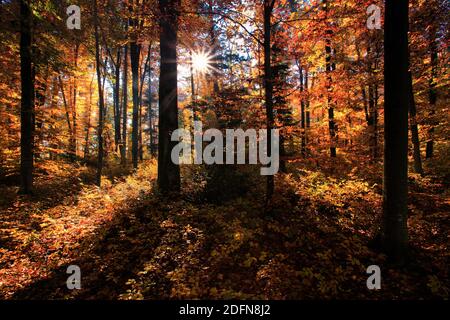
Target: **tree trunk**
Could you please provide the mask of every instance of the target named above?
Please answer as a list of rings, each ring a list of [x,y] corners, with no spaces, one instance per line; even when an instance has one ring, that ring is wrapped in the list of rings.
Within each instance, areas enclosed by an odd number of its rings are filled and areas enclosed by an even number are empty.
[[[128,136],[127,129],[128,101],[128,47],[129,46],[125,45],[124,50],[124,58],[123,81],[123,100],[122,113],[123,117],[122,126],[122,137],[120,146],[121,162],[122,165],[125,166],[127,162],[127,140]]]
[[[274,126],[273,101],[273,79],[271,61],[271,18],[275,0],[264,0],[264,22],[263,20],[264,27],[264,76],[265,98],[266,119],[267,131],[267,154],[270,158],[272,151],[271,130]],[[274,177],[268,174],[267,179],[266,201],[270,201],[274,192]]]
[[[332,99],[332,78],[331,73],[333,70],[333,65],[331,61],[332,52],[331,45],[331,39],[333,32],[330,28],[325,31],[325,43],[326,65],[327,83],[326,87],[327,91],[327,104],[329,125],[330,143],[330,157],[336,157],[336,127],[334,117],[334,105]],[[327,0],[323,0],[325,11],[328,19],[328,4]]]
[[[121,138],[121,126],[120,119],[121,121],[120,102],[120,78],[121,56],[121,47],[117,47],[117,58],[115,66],[115,73],[114,96],[114,115],[115,149],[116,153],[119,147],[119,143]]]
[[[30,7],[30,2],[25,0],[20,0],[20,16],[21,20],[20,37],[21,85],[21,161],[20,165],[21,179],[20,193],[25,194],[31,194],[33,186],[33,173],[34,125],[34,81],[32,69],[32,56],[31,52],[32,34],[32,15]]]
[[[301,97],[300,101],[301,105],[301,111],[300,109],[301,115],[301,153],[303,157],[306,157],[306,118],[305,103],[303,95],[305,90],[304,89],[304,80],[303,69],[299,64],[299,69],[300,87]]]
[[[315,80],[313,76],[311,83],[311,87],[309,87],[309,71],[307,68],[305,71],[305,84],[304,88],[306,91],[306,96],[307,94],[306,101],[306,110],[305,114],[306,122],[305,134],[306,138],[306,151],[308,154],[308,149],[309,139],[308,134],[309,130],[311,127],[311,123],[310,102],[309,89],[313,90]]]
[[[384,121],[385,128],[384,163],[383,217],[383,226],[381,235],[383,249],[393,261],[402,264],[406,258],[408,243],[407,218],[407,169],[408,157],[408,108],[409,104],[408,73],[408,0],[386,0],[385,11],[385,24],[384,45],[385,68],[384,72],[385,82],[385,92]]]
[[[89,154],[89,139],[91,126],[91,122],[92,104],[93,84],[94,76],[93,76],[90,83],[89,90],[89,100],[87,113],[86,130],[85,140],[84,153],[84,158],[85,162],[88,158]]]
[[[429,159],[433,157],[434,145],[434,141],[433,137],[434,133],[434,116],[436,111],[437,95],[436,88],[436,84],[438,61],[438,57],[436,40],[434,39],[435,31],[432,31],[430,43],[431,67],[431,76],[429,82],[429,100],[431,112],[430,110],[431,125],[428,132],[429,138],[426,144],[426,159]]]
[[[77,77],[76,72],[73,78],[73,87],[71,107],[72,121],[72,130],[70,138],[70,156],[72,161],[75,161],[77,154],[77,112],[76,108],[77,96]],[[76,44],[74,50],[74,67],[76,71],[78,67],[79,44]]]
[[[41,76],[43,77],[43,81],[38,82],[35,91],[35,126],[34,149],[34,158],[36,159],[42,157],[42,150],[41,146],[44,139],[44,121],[43,108],[46,103],[46,94],[49,87],[49,82],[51,78],[49,76],[49,66],[47,65],[45,70]],[[33,51],[32,54],[34,56]]]
[[[154,134],[153,129],[153,108],[152,104],[153,100],[152,81],[152,72],[151,63],[149,67],[148,86],[148,114],[149,136],[149,147],[150,155],[154,157],[156,153],[153,138]],[[149,48],[150,52],[152,50],[152,46],[150,44]],[[150,55],[151,57],[151,52]]]
[[[143,100],[142,98],[143,94],[143,90],[145,79],[147,72],[149,72],[149,76],[150,76],[149,67],[151,55],[151,44],[149,44],[147,56],[144,66],[144,69],[141,75],[139,93],[139,146],[138,150],[139,156],[140,161],[143,161],[143,121],[142,116]]]
[[[370,83],[369,86],[369,121],[368,121],[370,133],[370,141],[371,157],[374,162],[378,157],[378,111],[377,109],[375,87],[373,83]]]
[[[103,165],[103,134],[104,102],[103,89],[101,81],[101,75],[100,66],[101,68],[100,57],[99,28],[99,22],[97,6],[97,0],[94,0],[94,8],[95,30],[95,46],[96,70],[98,86],[99,103],[98,120],[98,151],[97,174],[97,185],[101,187],[101,180]]]
[[[217,48],[218,50],[217,37],[215,27],[214,15],[210,14],[210,27],[209,34],[210,38],[211,54],[212,58],[213,56],[213,61],[211,62],[212,72],[213,92],[214,94],[218,94],[219,90],[219,85],[218,78],[219,76],[217,71],[219,67],[217,61]],[[214,8],[213,7],[213,1],[209,0],[208,5],[211,12],[213,12]]]
[[[171,141],[171,135],[178,127],[177,61],[178,8],[180,4],[180,0],[159,0],[159,7],[161,11],[160,28],[160,58],[161,56],[160,69],[159,102],[159,130],[158,153],[158,185],[161,193],[178,192],[180,188],[180,167],[171,161],[171,152],[178,142]]]
[[[410,117],[411,137],[412,142],[413,146],[414,171],[415,172],[422,175],[423,171],[420,150],[420,143],[418,130],[418,126],[416,118],[416,108],[413,88],[412,75],[410,71],[408,75],[409,79],[409,113]]]
[[[130,43],[130,56],[132,75],[132,89],[133,103],[132,126],[132,159],[133,167],[135,170],[138,166],[138,148],[139,140],[138,142],[139,128],[139,70],[140,46],[135,42]]]

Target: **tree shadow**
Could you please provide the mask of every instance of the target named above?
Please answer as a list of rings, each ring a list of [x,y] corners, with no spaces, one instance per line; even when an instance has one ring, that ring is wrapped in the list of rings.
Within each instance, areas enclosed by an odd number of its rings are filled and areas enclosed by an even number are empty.
[[[96,299],[117,299],[122,292],[126,282],[132,275],[141,269],[143,263],[153,255],[153,251],[159,241],[161,231],[159,227],[161,216],[156,215],[144,214],[146,212],[150,213],[148,201],[137,202],[130,200],[131,209],[124,210],[114,213],[114,218],[97,229],[93,235],[81,240],[80,246],[70,254],[71,260],[54,268],[48,277],[34,282],[15,292],[11,298],[15,300],[79,299],[83,300]],[[68,265],[78,265],[81,270],[81,290],[69,290],[66,284],[67,278],[71,275],[66,273]]]

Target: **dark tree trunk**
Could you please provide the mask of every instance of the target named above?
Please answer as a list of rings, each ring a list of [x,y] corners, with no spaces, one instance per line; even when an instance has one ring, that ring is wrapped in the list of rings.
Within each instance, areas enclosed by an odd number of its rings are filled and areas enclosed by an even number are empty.
[[[268,156],[271,156],[272,150],[271,135],[270,133],[274,126],[273,101],[273,78],[271,60],[271,27],[271,18],[275,0],[264,0],[264,22],[263,20],[264,27],[264,77],[265,99],[267,134],[267,152]],[[274,191],[274,177],[268,174],[267,179],[266,199],[268,202],[272,198]]]
[[[219,67],[217,62],[217,48],[218,50],[217,37],[215,27],[214,15],[210,15],[210,28],[209,32],[210,40],[211,51],[211,55],[213,58],[213,60],[211,64],[212,70],[213,92],[216,95],[219,91],[219,85],[218,78],[219,76],[217,71]],[[214,9],[213,6],[213,1],[210,0],[208,4],[210,10],[211,10],[212,13]]]
[[[160,69],[159,102],[159,130],[158,153],[158,185],[161,193],[178,192],[180,188],[180,167],[171,161],[171,152],[177,143],[171,140],[171,135],[178,127],[177,61],[178,7],[181,1],[177,0],[159,0],[159,7],[161,11],[160,30],[160,58],[161,56]]]
[[[308,132],[311,127],[311,122],[310,103],[310,99],[309,90],[313,88],[315,80],[312,74],[312,78],[311,85],[309,88],[309,72],[307,68],[305,78],[305,88],[307,92],[306,103],[306,110],[305,114],[306,122],[306,146],[307,144],[306,150],[308,153],[308,147],[309,141]]]
[[[49,76],[49,66],[47,65],[45,70],[42,75],[44,80],[38,83],[35,89],[35,127],[34,150],[34,158],[36,159],[42,157],[42,150],[41,146],[44,139],[44,123],[43,108],[46,103],[46,93],[49,86],[49,82],[51,78]],[[35,55],[32,53],[33,57]]]
[[[58,100],[59,86],[58,77],[54,76],[52,82],[51,96],[50,103],[50,110],[57,110]],[[47,138],[48,138],[50,144],[51,150],[49,151],[49,155],[51,160],[55,160],[57,154],[54,150],[58,149],[58,145],[55,140],[56,139],[52,135],[48,134]],[[51,117],[51,119],[50,130],[54,131],[54,127],[57,120],[56,118],[56,114],[52,112]]]
[[[435,35],[435,31],[432,31],[430,43],[431,67],[431,76],[429,82],[429,100],[431,112],[430,110],[431,125],[428,132],[429,138],[426,144],[426,159],[429,159],[433,157],[434,145],[434,137],[433,139],[434,131],[434,116],[436,111],[437,95],[436,88],[436,84],[438,61],[438,56],[436,40],[434,39]]]
[[[373,83],[369,83],[369,119],[368,121],[370,133],[370,141],[371,157],[374,162],[378,157],[378,113],[376,99],[375,87]]]
[[[70,156],[73,162],[75,161],[77,154],[77,111],[76,107],[77,99],[77,78],[76,73],[73,78],[73,88],[71,106],[72,121],[73,125],[72,126],[72,130],[70,138]],[[76,71],[78,67],[79,44],[76,44],[74,50],[74,67]]]
[[[138,150],[139,156],[140,161],[143,161],[143,121],[142,116],[143,100],[142,98],[143,94],[143,90],[145,79],[147,72],[149,72],[149,76],[150,76],[149,67],[151,55],[151,43],[148,48],[148,51],[146,60],[144,65],[144,69],[141,75],[139,93],[139,146]]]
[[[100,68],[101,67],[100,56],[99,30],[99,22],[97,6],[97,0],[94,0],[94,7],[95,29],[95,48],[96,68],[98,87],[99,102],[98,121],[98,151],[97,174],[97,185],[101,187],[101,181],[103,165],[103,138],[104,104],[103,87],[101,81],[102,80]]]
[[[304,97],[303,95],[305,90],[304,89],[304,80],[303,69],[299,64],[300,91],[302,96],[300,100],[301,108],[300,113],[301,111],[301,153],[303,157],[306,157],[306,114]]]
[[[325,50],[327,82],[326,88],[327,90],[327,98],[328,120],[329,124],[330,144],[330,157],[336,157],[336,126],[334,116],[334,106],[332,98],[332,78],[331,73],[333,70],[332,58],[331,39],[333,32],[330,28],[325,31]],[[324,10],[328,18],[328,0],[323,0]]]
[[[366,118],[368,126],[369,134],[369,138],[370,154],[372,161],[376,161],[378,157],[378,92],[378,88],[374,74],[374,67],[376,70],[376,62],[373,61],[374,57],[372,50],[373,43],[372,39],[369,39],[369,43],[367,49],[367,72],[369,81],[368,86],[368,110],[366,110]],[[363,99],[365,94],[365,91],[363,91]],[[367,104],[366,102],[365,108],[367,108]]]
[[[138,148],[139,140],[138,142],[139,130],[139,70],[140,46],[134,42],[130,44],[130,56],[132,75],[132,89],[133,103],[132,126],[132,159],[133,167],[135,170],[138,166]]]
[[[408,129],[409,84],[408,69],[408,0],[387,0],[385,7],[385,24],[384,45],[385,68],[384,72],[385,82],[385,92],[384,121],[385,128],[384,173],[383,210],[382,246],[384,250],[392,260],[398,263],[404,263],[406,257],[408,244],[407,217],[407,195]]]
[[[409,113],[410,117],[411,137],[412,142],[413,146],[414,171],[415,172],[422,175],[423,171],[420,150],[420,142],[419,137],[418,126],[416,118],[416,108],[413,89],[412,76],[411,72],[409,72]]]
[[[68,146],[69,154],[69,158],[73,160],[72,152],[73,148],[72,149],[73,141],[73,129],[70,115],[69,108],[67,101],[63,82],[61,76],[58,76],[59,83],[63,100],[63,104],[65,109],[65,115],[68,128],[69,136],[69,148]]]
[[[117,59],[115,65],[115,72],[114,95],[114,115],[115,149],[117,153],[119,144],[121,137],[121,126],[120,119],[121,121],[120,102],[120,79],[121,57],[121,47],[118,47],[117,52]]]
[[[153,126],[153,107],[152,103],[153,101],[152,80],[152,72],[151,63],[149,67],[148,84],[148,114],[149,136],[149,147],[150,155],[155,157],[156,153],[153,137],[154,135]],[[149,48],[150,52],[152,50],[152,46],[150,44]],[[151,57],[151,52],[150,55]]]
[[[20,43],[21,79],[21,161],[20,166],[21,178],[20,193],[25,194],[31,194],[33,187],[33,173],[34,125],[34,80],[32,66],[31,41],[32,43],[32,15],[30,7],[30,2],[25,0],[20,0],[20,16],[21,20]]]
[[[90,84],[89,89],[89,101],[87,113],[86,130],[85,140],[84,153],[84,161],[88,160],[89,152],[89,140],[91,125],[92,103],[93,85],[93,83],[94,77],[93,77]]]
[[[125,166],[127,162],[127,143],[128,135],[127,131],[128,111],[128,46],[124,46],[124,58],[123,81],[123,98],[122,113],[123,117],[122,126],[122,137],[120,147],[121,160],[121,164]]]

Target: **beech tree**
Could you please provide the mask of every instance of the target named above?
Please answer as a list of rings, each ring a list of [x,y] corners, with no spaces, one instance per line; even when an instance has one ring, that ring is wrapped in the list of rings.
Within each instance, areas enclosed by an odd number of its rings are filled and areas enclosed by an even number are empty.
[[[180,171],[179,166],[173,163],[171,159],[171,152],[177,142],[171,140],[171,133],[178,128],[178,109],[177,76],[177,41],[179,0],[159,0],[160,18],[160,72],[159,95],[159,128],[158,151],[158,185],[162,193],[179,191],[180,185]]]
[[[95,38],[95,51],[96,67],[96,71],[98,86],[98,95],[99,99],[98,112],[98,126],[97,130],[98,140],[98,149],[97,172],[97,182],[98,186],[101,186],[101,180],[102,176],[104,151],[103,142],[104,111],[104,100],[102,79],[101,72],[100,47],[99,22],[97,0],[94,0],[94,16]]]
[[[21,180],[20,192],[24,194],[28,194],[32,193],[33,181],[34,133],[34,77],[32,57],[32,14],[30,6],[30,1],[24,0],[20,0],[20,61],[21,67],[20,71],[21,77],[21,138],[20,142],[21,156],[20,166]]]
[[[384,135],[385,140],[384,151],[384,177],[382,245],[387,254],[396,262],[403,263],[406,258],[408,243],[407,216],[408,218],[407,197],[408,189],[407,184],[408,162],[408,110],[410,93],[409,89],[408,60],[408,15],[408,0],[386,0],[385,12],[384,57],[385,61],[384,78],[385,76]]]

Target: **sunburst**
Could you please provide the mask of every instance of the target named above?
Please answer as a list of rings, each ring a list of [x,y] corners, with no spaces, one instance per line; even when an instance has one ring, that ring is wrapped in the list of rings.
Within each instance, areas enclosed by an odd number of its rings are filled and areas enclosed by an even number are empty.
[[[192,52],[191,55],[191,60],[192,66],[194,70],[200,73],[207,73],[207,72],[212,70],[213,68],[212,64],[213,62],[213,58],[210,53],[202,50],[203,51]]]

